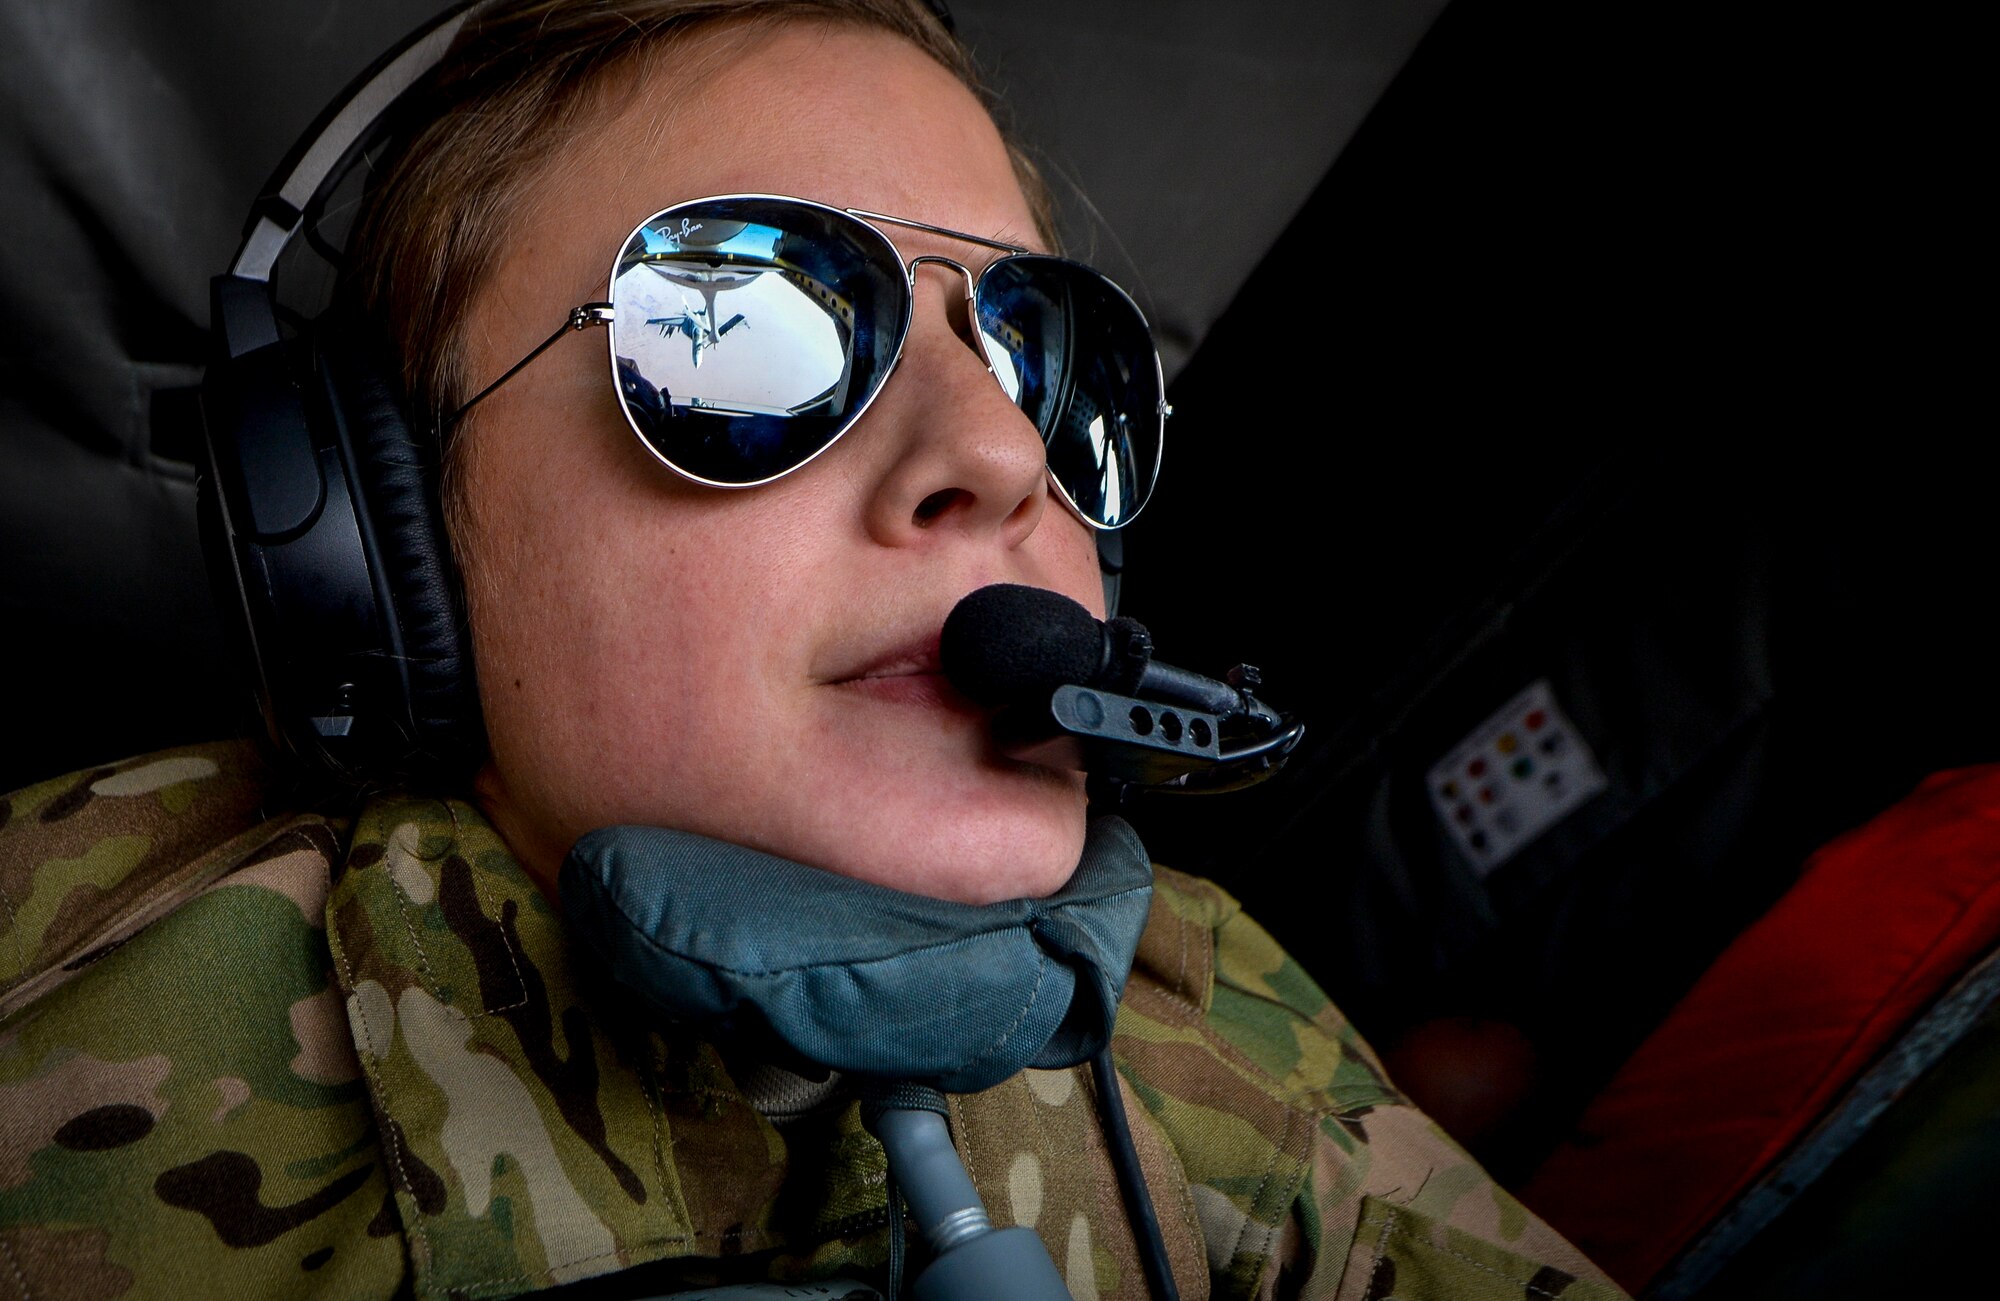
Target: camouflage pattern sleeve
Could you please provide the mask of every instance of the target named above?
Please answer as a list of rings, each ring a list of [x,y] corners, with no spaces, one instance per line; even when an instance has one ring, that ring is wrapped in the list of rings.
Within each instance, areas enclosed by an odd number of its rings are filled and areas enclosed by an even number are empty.
[[[1475,1162],[1393,1088],[1374,1053],[1298,964],[1215,885],[1161,869],[1155,907],[1119,1026],[1121,1063],[1148,1082],[1138,1092],[1180,1149],[1200,1216],[1218,1296],[1248,1297],[1549,1298],[1590,1301],[1622,1295],[1606,1276],[1496,1184]]]
[[[404,1282],[404,1252],[353,1047],[331,978],[322,914],[340,831],[324,819],[301,814],[260,821],[257,772],[247,747],[213,746],[166,752],[31,788],[8,798],[0,838],[0,876],[7,894],[8,1011],[0,1023],[0,1293],[38,1297],[392,1296]]]
[[[222,742],[163,751],[53,779],[0,798],[0,1017],[34,1000],[241,861],[231,839],[256,822],[263,791],[261,762],[247,742]]]
[[[879,1272],[889,1244],[883,1160],[851,1104],[780,1133],[737,1088],[717,1047],[659,1025],[575,966],[560,919],[470,805],[420,797],[377,797],[348,827],[305,813],[266,817],[254,755],[241,745],[174,750],[30,788],[0,808],[0,1296],[282,1296],[499,1298],[634,1265],[692,1282]],[[1136,1146],[1184,1296],[1259,1296],[1609,1297],[1617,1292],[1395,1093],[1368,1047],[1292,961],[1215,887],[1164,871],[1113,1040]],[[1032,1072],[952,1102],[955,1140],[995,1219],[1040,1232],[1078,1301],[1140,1298],[1146,1288],[1085,1070]]]
[[[738,1257],[784,1246],[775,1218],[789,1154],[779,1134],[737,1093],[715,1048],[679,1035],[670,1040],[578,967],[560,917],[474,808],[456,800],[386,795],[363,808],[327,912],[339,988],[375,1110],[419,1298],[504,1297],[642,1264],[687,1257]]]

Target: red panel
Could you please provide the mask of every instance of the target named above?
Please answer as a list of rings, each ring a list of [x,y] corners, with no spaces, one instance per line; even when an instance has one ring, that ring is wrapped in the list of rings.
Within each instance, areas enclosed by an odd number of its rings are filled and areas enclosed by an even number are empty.
[[[1919,1013],[2000,940],[2000,764],[1939,773],[1881,816],[1819,849],[1794,887],[1728,948],[1586,1111],[1574,1133],[1523,1188],[1521,1197],[1626,1287],[1636,1293],[1782,1154]]]

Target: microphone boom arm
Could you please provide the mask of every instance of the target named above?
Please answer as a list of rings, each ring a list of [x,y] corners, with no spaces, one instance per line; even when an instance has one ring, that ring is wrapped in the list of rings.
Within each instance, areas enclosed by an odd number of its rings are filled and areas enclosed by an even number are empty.
[[[1254,784],[1274,774],[1304,735],[1304,723],[1276,714],[1239,687],[1230,690],[1239,701],[1227,715],[1070,684],[1055,688],[1043,705],[1022,704],[1002,709],[994,721],[995,744],[1012,759],[1087,772],[1129,788],[1188,794],[1225,792]]]

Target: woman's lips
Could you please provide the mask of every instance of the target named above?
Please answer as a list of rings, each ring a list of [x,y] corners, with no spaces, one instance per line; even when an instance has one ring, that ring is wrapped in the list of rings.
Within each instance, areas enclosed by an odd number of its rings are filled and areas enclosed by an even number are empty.
[[[934,634],[926,643],[913,647],[888,653],[851,676],[853,680],[918,675],[935,675],[941,673],[941,662],[938,637]]]
[[[948,710],[955,713],[979,714],[983,713],[957,691],[941,673],[901,673],[848,679],[836,685],[879,701]]]
[[[880,701],[947,709],[953,712],[984,716],[984,712],[956,690],[942,672],[937,631],[923,638],[886,651],[858,668],[833,679],[830,683]]]

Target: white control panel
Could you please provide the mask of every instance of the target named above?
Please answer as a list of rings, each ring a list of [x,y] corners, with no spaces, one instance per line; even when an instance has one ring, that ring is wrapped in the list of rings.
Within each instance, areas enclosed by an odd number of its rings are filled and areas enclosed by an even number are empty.
[[[1547,680],[1538,680],[1516,695],[1429,770],[1427,784],[1432,806],[1481,878],[1499,867],[1533,840],[1607,786],[1598,761],[1560,708]]]

